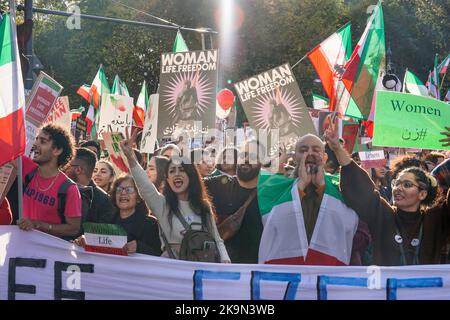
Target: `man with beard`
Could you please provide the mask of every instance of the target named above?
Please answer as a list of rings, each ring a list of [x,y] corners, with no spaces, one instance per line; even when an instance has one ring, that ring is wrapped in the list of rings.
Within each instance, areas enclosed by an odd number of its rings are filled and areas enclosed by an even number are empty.
[[[40,230],[59,237],[72,237],[77,235],[80,229],[81,213],[81,197],[78,189],[75,183],[71,182],[67,189],[64,216],[60,216],[58,208],[58,194],[60,186],[66,182],[68,178],[60,169],[73,157],[73,139],[67,131],[62,127],[53,124],[49,124],[42,128],[35,141],[33,148],[34,155],[32,160],[26,157],[22,157],[23,165],[23,181],[24,185],[23,204],[23,217],[17,223],[22,230],[28,231],[34,229]]]
[[[232,263],[257,263],[259,243],[263,229],[256,193],[256,188],[261,167],[260,155],[263,155],[262,148],[257,141],[250,141],[245,143],[240,152],[236,176],[223,175],[205,178],[205,184],[214,205],[218,219],[217,223],[218,225],[244,205],[248,199],[252,199],[245,210],[244,216],[239,230],[234,236],[227,240],[224,239],[227,250],[231,259]]]
[[[295,155],[296,167],[294,171],[295,180],[279,175],[261,175],[258,185],[258,199],[260,203],[260,208],[264,209],[263,215],[264,229],[261,239],[259,258],[259,263],[282,264],[315,265],[348,265],[350,261],[354,236],[357,230],[358,220],[356,213],[345,205],[342,200],[342,196],[339,191],[337,178],[331,175],[325,174],[324,165],[327,159],[323,142],[316,135],[308,134],[299,139],[295,147]]]
[[[111,224],[114,220],[114,208],[107,193],[96,185],[92,180],[93,173],[96,163],[96,154],[92,151],[86,148],[76,148],[75,157],[71,160],[65,171],[66,175],[79,185],[86,192],[91,192],[91,197],[92,201],[85,217],[83,217],[83,222],[104,223]]]

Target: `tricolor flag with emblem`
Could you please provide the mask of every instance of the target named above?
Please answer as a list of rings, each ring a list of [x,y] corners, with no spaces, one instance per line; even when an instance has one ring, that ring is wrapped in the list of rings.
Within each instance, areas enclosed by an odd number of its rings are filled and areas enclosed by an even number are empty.
[[[342,196],[339,191],[339,183],[338,178],[327,174],[325,178],[325,190],[312,236],[309,243],[307,238],[304,219],[299,192],[297,185],[298,180],[275,174],[271,174],[261,171],[258,182],[258,201],[264,227],[259,248],[259,263],[276,264],[317,265],[348,265],[350,261],[353,239],[357,229],[359,219],[355,212],[344,204]]]
[[[427,88],[419,78],[413,73],[407,69],[406,70],[404,78],[403,92],[405,93],[409,93],[422,96],[428,96],[428,92]]]
[[[429,74],[429,77],[427,83],[428,92],[429,96],[433,97],[439,100],[440,99],[439,84],[438,60],[438,56],[436,53],[435,57],[434,68]]]
[[[101,102],[101,98],[102,94],[110,93],[109,85],[107,81],[105,73],[102,65],[100,65],[99,69],[94,79],[90,88],[90,94],[91,98],[93,101],[93,105],[96,110],[99,108]]]
[[[116,75],[114,80],[113,85],[111,89],[111,93],[124,96],[130,96],[128,89],[124,81],[122,81],[118,75]]]
[[[95,252],[119,255],[127,255],[127,253],[123,248],[127,242],[127,233],[121,226],[113,224],[84,223],[83,223],[84,234],[86,243],[85,250],[91,252]]]
[[[375,89],[377,81],[380,76],[380,68],[384,67],[385,59],[385,39],[383,13],[381,3],[379,1],[372,14],[361,37],[354,50],[351,57],[345,66],[345,70],[342,76],[342,81],[349,92],[364,119],[368,119],[372,104],[372,100],[375,96]]]
[[[328,109],[329,107],[329,99],[326,98],[320,95],[314,93],[312,94],[313,100],[313,108],[316,109]]]
[[[136,105],[134,106],[133,113],[133,120],[136,127],[144,128],[145,115],[148,107],[149,99],[145,80],[144,80]]]
[[[342,91],[343,87],[340,82],[340,78],[344,70],[343,68],[350,56],[351,50],[351,26],[349,22],[321,43],[307,54],[321,80],[324,89],[330,100],[329,105],[330,111],[334,111],[336,109],[342,113],[345,112],[346,107],[335,107],[342,99],[342,95],[346,93]],[[344,103],[345,98],[342,102]]]
[[[25,133],[24,116],[25,98],[19,54],[17,42],[15,18],[8,15],[0,16],[0,129],[0,166],[16,158],[24,153],[25,149]]]
[[[173,46],[173,52],[184,52],[189,51],[189,50],[184,40],[180,31],[179,29],[177,32],[177,33]]]
[[[84,98],[87,102],[90,102],[90,94],[91,86],[87,85],[88,84],[84,84],[77,90],[77,94]]]

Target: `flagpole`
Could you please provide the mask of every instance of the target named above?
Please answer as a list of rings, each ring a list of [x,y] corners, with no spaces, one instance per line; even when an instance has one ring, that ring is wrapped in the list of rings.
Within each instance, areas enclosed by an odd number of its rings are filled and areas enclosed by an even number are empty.
[[[447,71],[444,75],[442,80],[441,83],[439,90],[440,92],[444,83],[444,81],[447,73]]]
[[[293,69],[302,61],[308,56],[306,55],[304,55],[301,59],[294,64],[291,69]]]

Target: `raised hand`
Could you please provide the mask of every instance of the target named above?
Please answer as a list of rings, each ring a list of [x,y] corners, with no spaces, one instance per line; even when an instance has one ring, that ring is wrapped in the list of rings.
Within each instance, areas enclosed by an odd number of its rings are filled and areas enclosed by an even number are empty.
[[[445,138],[438,141],[441,142],[442,146],[450,146],[450,127],[446,127],[444,128],[448,131],[446,132],[441,132],[441,134],[445,136]]]
[[[299,166],[298,167],[298,174],[299,180],[298,185],[299,189],[303,191],[312,181],[313,176],[311,171],[310,168],[307,168],[305,163],[306,161],[306,156],[304,153],[301,157]]]
[[[332,117],[331,122],[329,126],[326,130],[324,134],[324,139],[330,148],[331,150],[336,151],[340,149],[341,147],[339,140],[338,123],[338,119],[335,113]]]
[[[120,142],[121,149],[129,161],[130,162],[130,166],[134,166],[132,163],[136,162],[135,161],[134,157],[133,146],[136,140],[138,132],[138,130],[135,130],[130,137],[128,128],[126,128],[126,139],[125,139],[121,141]]]
[[[325,177],[324,164],[324,159],[322,158],[318,159],[316,159],[317,163],[317,167],[315,171],[316,171],[312,176],[312,182],[316,187],[320,187],[324,185],[325,185],[325,180],[324,175]]]

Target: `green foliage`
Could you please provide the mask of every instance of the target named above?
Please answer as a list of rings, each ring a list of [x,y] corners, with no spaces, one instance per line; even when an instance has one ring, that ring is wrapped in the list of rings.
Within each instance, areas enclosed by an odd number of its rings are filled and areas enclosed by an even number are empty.
[[[64,87],[63,94],[69,95],[72,108],[78,106],[82,99],[74,92],[84,83],[91,83],[100,64],[104,66],[110,86],[116,73],[126,82],[132,96],[137,97],[143,80],[149,84],[149,92],[155,92],[158,84],[161,53],[170,51],[176,34],[176,29],[171,30],[141,27],[81,19],[81,30],[69,30],[66,26],[66,18],[36,14],[34,40],[35,52],[45,66],[44,70],[56,78]],[[326,0],[234,0],[242,8],[244,15],[243,25],[235,33],[233,61],[232,65],[222,65],[219,80],[220,87],[227,86],[226,80],[231,78],[235,82],[287,62],[293,65],[309,51],[347,22],[352,21],[353,47],[357,42],[365,27],[368,16],[367,7],[376,4],[376,0],[358,0],[344,1]],[[436,0],[385,0],[383,4],[386,38],[392,49],[392,60],[396,67],[396,73],[401,78],[406,67],[413,70],[424,82],[433,64],[434,54],[438,53],[442,59],[449,52],[448,3]],[[163,18],[179,25],[192,28],[207,27],[220,31],[216,18],[221,0],[118,0],[124,4]],[[79,4],[82,13],[164,24],[144,14],[119,5],[114,0],[80,0]],[[293,69],[303,94],[309,104],[312,91],[322,92],[313,81],[317,76],[311,64],[306,59]],[[201,36],[192,32],[182,32],[188,46],[192,50],[201,50]],[[66,11],[65,2],[53,0],[34,1],[36,6]],[[246,116],[238,109],[238,124]],[[214,36],[214,47],[218,47],[220,38]],[[447,81],[442,92],[449,86]],[[5,1],[0,0],[0,8]]]

